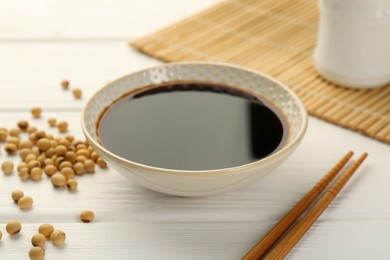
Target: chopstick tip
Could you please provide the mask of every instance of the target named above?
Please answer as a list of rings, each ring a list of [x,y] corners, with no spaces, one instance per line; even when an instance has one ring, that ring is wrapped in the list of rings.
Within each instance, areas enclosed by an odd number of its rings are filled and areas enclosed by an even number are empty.
[[[368,153],[366,152],[364,152],[361,156],[362,160],[364,160],[367,156],[368,158]]]

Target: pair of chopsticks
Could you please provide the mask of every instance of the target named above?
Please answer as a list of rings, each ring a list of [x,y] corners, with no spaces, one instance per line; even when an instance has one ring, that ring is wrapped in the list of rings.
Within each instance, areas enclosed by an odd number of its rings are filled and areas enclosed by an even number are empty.
[[[314,205],[289,232],[285,233],[290,227],[323,191],[342,169],[347,163],[354,153],[350,151],[307,193],[276,225],[276,226],[265,235],[241,260],[266,259],[283,259],[298,242],[312,225],[325,210],[327,207],[345,185],[367,156],[367,153],[362,154],[355,163],[350,166],[343,174],[323,195]]]

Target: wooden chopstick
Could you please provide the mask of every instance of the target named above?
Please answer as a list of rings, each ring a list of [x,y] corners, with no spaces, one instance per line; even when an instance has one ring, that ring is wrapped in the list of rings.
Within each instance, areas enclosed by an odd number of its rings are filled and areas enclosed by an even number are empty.
[[[246,255],[242,257],[243,260],[247,260],[258,259],[263,256],[282,235],[298,218],[308,207],[321,193],[340,171],[345,165],[353,155],[353,151],[349,151],[322,179],[314,185],[310,191],[298,202],[296,204],[263,238],[256,244],[252,248]]]
[[[307,213],[277,244],[263,259],[283,259],[290,251],[318,218],[325,210],[332,201],[348,181],[367,156],[367,153],[363,153],[359,158],[352,166],[348,168],[346,172],[332,185],[320,199]]]

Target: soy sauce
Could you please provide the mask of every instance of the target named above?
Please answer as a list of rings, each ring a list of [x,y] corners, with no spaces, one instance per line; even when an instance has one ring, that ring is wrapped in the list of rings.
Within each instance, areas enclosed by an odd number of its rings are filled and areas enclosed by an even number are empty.
[[[101,116],[98,126],[98,134],[102,145],[115,154],[131,161],[145,165],[163,168],[181,170],[211,170],[239,166],[259,160],[276,151],[283,141],[286,130],[283,116],[264,104],[266,103],[250,93],[226,86],[195,82],[181,82],[147,87],[123,96],[106,109]]]

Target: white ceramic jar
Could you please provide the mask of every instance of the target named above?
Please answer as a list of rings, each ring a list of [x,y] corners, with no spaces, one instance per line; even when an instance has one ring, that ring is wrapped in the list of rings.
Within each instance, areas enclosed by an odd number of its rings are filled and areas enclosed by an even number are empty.
[[[317,40],[317,45],[314,54],[314,64],[319,73],[325,78],[333,82],[344,86],[360,88],[370,88],[382,86],[390,83],[390,0],[319,0],[320,19]]]

